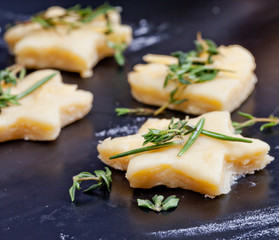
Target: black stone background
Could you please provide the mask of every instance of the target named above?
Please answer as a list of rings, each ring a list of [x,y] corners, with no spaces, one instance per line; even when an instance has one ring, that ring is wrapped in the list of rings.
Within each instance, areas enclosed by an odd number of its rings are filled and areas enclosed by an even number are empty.
[[[13,141],[0,144],[0,239],[137,239],[278,239],[279,233],[278,213],[279,173],[279,131],[278,127],[271,131],[262,133],[258,131],[258,126],[247,129],[244,134],[249,137],[259,138],[270,144],[271,148],[270,154],[276,158],[266,169],[241,179],[233,187],[229,194],[213,199],[205,198],[200,194],[180,189],[168,189],[164,187],[158,187],[148,190],[130,188],[124,172],[113,170],[113,182],[111,194],[107,194],[98,190],[88,195],[78,192],[75,203],[70,202],[68,190],[72,183],[72,176],[82,171],[91,171],[104,168],[104,164],[98,160],[96,146],[105,137],[95,136],[102,131],[127,125],[129,129],[138,127],[145,119],[132,116],[116,117],[114,111],[115,107],[140,107],[145,105],[137,102],[131,97],[127,80],[127,73],[131,71],[134,65],[140,62],[143,55],[149,53],[168,54],[177,50],[187,51],[193,48],[193,41],[197,31],[201,31],[204,37],[215,40],[219,45],[239,44],[250,50],[255,57],[257,65],[256,72],[258,79],[255,91],[238,110],[262,117],[279,113],[279,63],[278,59],[279,47],[279,2],[274,0],[211,1],[153,0],[154,1],[109,1],[113,5],[123,6],[122,18],[124,23],[132,26],[135,32],[133,45],[125,52],[126,63],[123,68],[118,67],[113,58],[103,59],[94,70],[94,76],[89,79],[80,79],[78,74],[62,72],[65,82],[78,84],[79,88],[91,91],[94,95],[94,106],[91,112],[83,119],[63,129],[58,139],[52,142],[41,142]],[[70,7],[78,2],[71,0],[45,1],[1,1],[0,0],[0,68],[13,64],[14,60],[9,54],[3,39],[5,25],[28,18],[32,14],[43,10],[52,5]],[[151,198],[155,193],[167,195],[176,194],[180,199],[179,206],[173,211],[158,214],[138,208],[136,204],[136,198]],[[183,113],[168,111],[160,117],[184,117]],[[91,5],[96,8],[102,1],[83,1],[79,2],[84,6]],[[243,120],[235,111],[232,115],[233,120]]]

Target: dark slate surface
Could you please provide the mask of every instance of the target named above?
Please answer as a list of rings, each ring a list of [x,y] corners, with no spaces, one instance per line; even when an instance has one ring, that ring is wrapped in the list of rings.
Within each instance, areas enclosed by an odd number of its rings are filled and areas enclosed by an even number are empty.
[[[198,29],[207,38],[211,38],[219,44],[239,44],[250,50],[256,58],[258,82],[255,90],[245,103],[238,109],[261,117],[279,113],[279,99],[278,95],[279,83],[279,20],[278,1],[273,0],[267,1],[254,0],[234,1],[165,1],[111,1],[111,5],[121,5],[124,10],[122,15],[124,23],[132,25],[135,32],[135,40],[126,53],[127,62],[123,68],[119,68],[111,57],[101,61],[94,70],[94,76],[89,79],[80,79],[77,74],[63,72],[64,81],[68,83],[77,83],[79,87],[94,92],[94,109],[83,119],[63,129],[58,139],[53,142],[36,142],[14,141],[0,144],[0,239],[59,239],[63,240],[76,239],[252,239],[279,239],[279,202],[278,198],[279,190],[279,132],[278,127],[269,132],[260,133],[257,126],[244,131],[246,136],[259,138],[270,144],[271,148],[270,154],[276,158],[266,169],[239,180],[230,193],[212,200],[194,192],[178,189],[168,189],[164,187],[157,187],[149,190],[131,189],[122,171],[113,171],[113,185],[110,195],[99,190],[88,195],[78,192],[75,203],[70,202],[68,190],[72,183],[72,176],[84,170],[90,171],[103,168],[103,164],[97,159],[96,144],[107,136],[118,136],[137,129],[145,119],[130,116],[121,118],[115,116],[114,111],[115,106],[138,107],[143,105],[133,100],[130,94],[126,76],[135,64],[140,62],[143,55],[150,52],[168,54],[176,50],[189,51],[193,46],[192,42]],[[0,8],[1,38],[7,24],[26,19],[32,14],[53,5],[52,1],[1,1]],[[151,198],[155,193],[167,195],[175,194],[181,199],[177,210],[158,214],[138,208],[136,204],[136,198]],[[13,64],[13,58],[9,54],[2,37],[0,43],[0,68]],[[78,2],[65,0],[54,3],[66,7],[72,6]],[[80,1],[84,7],[91,4],[95,7],[102,3],[101,1]],[[185,116],[177,112],[168,111],[163,117],[174,116],[181,117]],[[234,120],[240,120],[235,111],[232,115]]]

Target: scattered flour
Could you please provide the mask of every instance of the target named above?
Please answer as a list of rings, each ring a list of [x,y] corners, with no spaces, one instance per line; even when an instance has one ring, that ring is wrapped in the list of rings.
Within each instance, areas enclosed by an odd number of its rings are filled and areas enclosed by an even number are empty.
[[[117,126],[108,130],[104,130],[95,134],[96,137],[109,137],[123,135],[128,135],[135,134],[138,130],[139,129],[138,126],[134,125],[129,125],[128,123],[128,125],[120,127],[121,126]]]
[[[155,44],[169,37],[168,31],[170,27],[168,23],[164,22],[157,25],[153,24],[149,22],[145,19],[141,19],[138,24],[137,26],[133,26],[133,30],[134,38],[131,44],[128,49],[128,51],[136,52],[137,51]]]
[[[275,207],[268,207],[264,209],[252,211],[248,211],[243,213],[236,214],[230,217],[217,222],[213,222],[204,224],[199,226],[191,227],[183,229],[174,229],[165,231],[151,232],[147,233],[147,235],[162,239],[177,238],[195,236],[202,236],[206,235],[210,238],[210,234],[223,233],[229,231],[233,234],[235,233],[233,239],[243,240],[246,239],[256,239],[270,237],[278,237],[279,240],[279,206]],[[239,233],[242,231],[243,233]]]
[[[139,128],[139,126],[135,123],[141,123],[145,121],[146,119],[146,117],[138,117],[133,120],[134,124],[135,125],[128,124],[124,126],[118,126],[111,128],[107,130],[103,130],[94,134],[97,137],[109,137],[124,136],[134,134],[138,132]]]

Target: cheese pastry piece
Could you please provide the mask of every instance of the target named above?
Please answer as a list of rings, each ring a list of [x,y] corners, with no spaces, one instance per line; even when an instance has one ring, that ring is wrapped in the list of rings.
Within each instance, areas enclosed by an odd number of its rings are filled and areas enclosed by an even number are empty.
[[[123,170],[127,170],[126,176],[132,188],[151,188],[158,185],[164,185],[171,188],[176,188],[178,187],[195,191],[210,197],[214,197],[219,195],[228,193],[237,178],[246,174],[251,174],[258,170],[262,169],[274,159],[268,153],[270,148],[268,144],[257,139],[252,139],[252,143],[235,142],[218,140],[202,135],[201,134],[191,147],[180,157],[176,156],[183,146],[177,146],[145,152],[138,154],[116,159],[109,160],[110,156],[141,147],[143,142],[142,134],[147,133],[148,128],[166,129],[171,120],[148,119],[137,134],[128,136],[105,140],[98,145],[99,157],[103,162],[115,168]],[[235,136],[229,113],[224,111],[220,112],[216,111],[202,115],[205,119],[204,129],[220,133],[231,136]],[[189,123],[196,124],[201,117],[189,119]],[[242,137],[240,134],[236,137]]]
[[[22,92],[38,81],[56,72],[57,73],[54,77],[30,94],[20,100],[19,101],[20,105],[13,105],[1,109],[0,118],[0,142],[17,139],[34,140],[39,140],[43,141],[50,140],[55,140],[59,135],[61,128],[73,122],[82,118],[91,110],[92,106],[93,96],[90,92],[82,90],[77,90],[77,85],[64,84],[62,81],[62,77],[58,71],[50,70],[39,70],[28,75],[22,80],[18,81],[18,85],[11,87],[11,94],[17,94]]]
[[[186,99],[189,101],[179,104],[171,104],[168,108],[181,111],[192,114],[197,115],[212,111],[227,111],[231,112],[241,105],[253,90],[257,79],[253,72],[255,68],[255,63],[254,58],[248,50],[238,45],[232,45],[230,46],[221,46],[218,48],[219,54],[212,57],[213,61],[213,67],[220,69],[226,69],[233,72],[220,71],[215,79],[206,82],[189,85],[182,93],[179,99]],[[168,73],[168,65],[177,64],[177,58],[169,56],[148,54],[143,58],[148,64],[139,64],[134,67],[134,71],[129,73],[128,79],[133,97],[138,101],[147,104],[158,106],[162,106],[169,100],[170,92],[176,88],[174,83],[170,83],[163,89],[165,79]]]
[[[110,11],[108,14],[112,26],[113,32],[109,34],[105,34],[107,27],[104,15],[100,15],[89,22],[81,25],[77,28],[69,29],[69,26],[59,25],[53,28],[43,28],[38,22],[31,22],[19,24],[11,28],[5,33],[4,38],[7,43],[12,54],[16,55],[16,62],[28,68],[40,69],[45,68],[55,68],[68,71],[80,73],[82,77],[89,77],[93,74],[92,69],[102,58],[113,55],[115,51],[106,44],[110,41],[116,43],[130,43],[132,39],[132,31],[131,27],[121,24],[120,15],[117,11]],[[44,15],[50,17],[58,17],[65,13],[66,9],[59,7],[51,7],[46,11]]]

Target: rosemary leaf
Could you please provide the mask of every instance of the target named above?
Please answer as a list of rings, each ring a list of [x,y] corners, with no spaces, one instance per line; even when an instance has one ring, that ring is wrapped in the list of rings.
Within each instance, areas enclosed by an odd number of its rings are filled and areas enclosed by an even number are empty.
[[[45,77],[39,81],[34,84],[30,87],[21,93],[17,95],[16,100],[19,100],[31,93],[37,89],[52,78],[58,73],[54,73],[50,75],[46,77]]]
[[[128,114],[145,115],[152,115],[154,112],[154,110],[146,108],[116,108],[115,110],[117,114],[117,116],[127,115]]]
[[[180,143],[182,142],[178,142],[172,141],[174,142],[168,142],[166,143],[153,145],[140,148],[135,149],[125,152],[118,154],[115,155],[110,157],[109,159],[114,159],[122,157],[125,157],[131,155],[148,151],[151,151],[157,149],[170,147],[178,145],[182,144]]]
[[[201,132],[202,134],[207,136],[210,137],[218,139],[225,141],[234,141],[247,143],[251,143],[254,141],[244,138],[239,138],[233,137],[226,135],[220,134],[218,133],[205,130],[202,130]]]
[[[179,157],[181,157],[192,145],[196,140],[200,134],[203,129],[204,123],[205,123],[205,119],[203,118],[201,118],[197,124],[194,131],[191,134],[189,138],[185,144],[182,149],[178,154]]]

